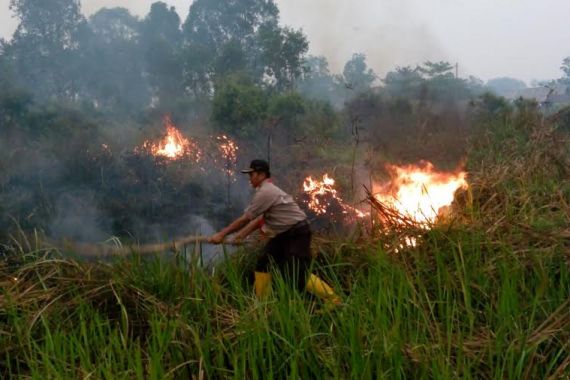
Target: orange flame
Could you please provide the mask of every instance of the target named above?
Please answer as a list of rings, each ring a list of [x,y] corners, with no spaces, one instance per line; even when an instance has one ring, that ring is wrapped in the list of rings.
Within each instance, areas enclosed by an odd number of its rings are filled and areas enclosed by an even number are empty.
[[[341,206],[343,214],[353,213],[360,218],[364,217],[368,214],[361,211],[345,203],[338,194],[334,186],[335,184],[335,180],[325,173],[321,181],[314,179],[310,176],[305,179],[303,183],[304,192],[308,195],[307,207],[318,215],[322,215],[327,213],[335,201]]]
[[[324,174],[322,182],[309,176],[305,179],[303,183],[304,192],[309,196],[308,207],[318,215],[325,214],[331,204],[332,199],[338,199],[337,192],[334,186],[335,181],[326,174]]]
[[[222,135],[215,137],[218,143],[217,147],[223,161],[222,163],[223,169],[228,176],[233,177],[235,173],[235,167],[237,163],[237,152],[239,148],[235,142],[226,135]]]
[[[145,141],[143,144],[143,148],[149,151],[154,156],[161,156],[175,160],[187,156],[193,158],[194,161],[199,162],[202,157],[202,153],[196,143],[184,137],[178,129],[173,124],[169,116],[164,116],[164,125],[167,131],[166,136],[161,141],[155,142]]]
[[[435,221],[440,211],[446,206],[450,206],[454,198],[454,194],[457,189],[467,187],[466,174],[463,170],[450,173],[436,171],[430,162],[422,162],[418,165],[408,165],[404,166],[386,165],[392,176],[391,182],[383,186],[375,186],[381,189],[375,191],[375,197],[381,202],[395,208],[402,214],[411,218],[427,228],[429,224]]]

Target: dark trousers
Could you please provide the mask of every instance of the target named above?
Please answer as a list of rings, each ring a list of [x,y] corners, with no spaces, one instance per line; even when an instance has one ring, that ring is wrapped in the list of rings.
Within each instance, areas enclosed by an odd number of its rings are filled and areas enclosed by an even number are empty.
[[[296,224],[288,230],[275,236],[265,245],[262,255],[258,261],[256,267],[256,271],[261,272],[270,272],[272,267],[277,269],[289,283],[296,283],[299,290],[304,290],[312,259],[310,246],[311,242],[311,231],[309,223],[305,220]]]

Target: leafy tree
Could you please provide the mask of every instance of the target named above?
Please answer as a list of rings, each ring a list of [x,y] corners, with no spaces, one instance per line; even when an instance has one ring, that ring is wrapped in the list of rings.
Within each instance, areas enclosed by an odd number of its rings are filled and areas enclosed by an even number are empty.
[[[417,68],[412,68],[409,66],[404,67],[398,67],[393,71],[388,72],[383,80],[385,85],[384,88],[389,95],[396,97],[416,98],[419,96],[421,87],[425,81],[421,74],[420,70]]]
[[[185,84],[195,96],[210,95],[213,83],[220,77],[236,72],[247,73],[256,83],[273,86],[279,91],[291,90],[296,79],[301,75],[304,56],[308,49],[308,42],[303,33],[289,28],[283,28],[278,25],[278,10],[273,0],[198,0],[192,3],[188,17],[183,25],[184,49],[183,55]]]
[[[235,39],[240,43],[245,45],[251,42],[258,27],[263,24],[270,22],[276,24],[278,20],[278,9],[273,0],[196,0],[191,5],[188,17],[183,26],[185,37],[187,41],[209,46],[213,49],[218,50],[231,39]]]
[[[339,137],[341,133],[342,127],[341,121],[338,113],[334,109],[329,102],[315,100],[304,101],[303,113],[295,129],[296,136],[296,140],[301,141],[308,139],[309,143],[319,146],[329,143],[334,139]]]
[[[564,77],[560,80],[564,83],[570,85],[570,57],[565,57],[567,58],[564,58],[561,68],[564,74]]]
[[[372,84],[377,77],[373,70],[368,68],[365,61],[366,59],[365,55],[361,53],[355,53],[349,61],[344,65],[343,76],[346,86],[358,92],[360,92],[370,88]]]
[[[29,92],[15,87],[12,80],[14,72],[3,49],[8,45],[2,39],[0,42],[0,135],[0,167],[4,166],[5,162],[4,155],[8,149],[8,145],[13,145],[11,141],[11,135],[15,130],[20,128],[33,103],[33,96]],[[7,146],[3,146],[2,142],[8,142]]]
[[[78,91],[78,84],[77,77],[80,73],[78,66],[78,58],[79,42],[85,26],[85,20],[81,14],[79,0],[10,0],[10,8],[20,21],[12,40],[6,52],[14,64],[18,81],[25,87],[32,89],[39,95],[43,97],[55,96],[61,98],[74,99]]]
[[[305,80],[314,78],[331,77],[328,60],[323,56],[309,56],[304,60],[303,79]]]
[[[1,92],[11,86],[12,82],[13,71],[10,64],[9,58],[6,54],[6,49],[8,45],[6,41],[0,38],[0,92]]]
[[[152,4],[149,14],[145,18],[141,26],[141,37],[145,42],[156,40],[167,41],[176,46],[181,42],[182,38],[180,17],[176,11],[175,7],[169,7],[166,3],[159,1]]]
[[[336,105],[337,92],[339,84],[335,80],[334,76],[330,74],[328,60],[323,56],[310,56],[304,60],[301,78],[296,85],[296,89],[302,94],[310,98],[330,102]]]
[[[288,90],[292,90],[295,80],[302,74],[303,66],[303,58],[308,50],[308,42],[305,35],[301,31],[297,31],[287,28],[281,28],[273,23],[265,23],[259,27],[256,39],[259,51],[259,59],[256,66],[261,66],[262,72],[258,77],[267,79],[274,84],[278,91]]]
[[[92,30],[97,36],[99,40],[106,44],[110,45],[119,41],[136,42],[139,35],[139,21],[135,16],[131,15],[128,9],[120,7],[114,8],[103,8],[89,18],[89,24]]]
[[[213,50],[209,47],[199,43],[192,42],[186,43],[182,53],[183,76],[182,78],[184,87],[192,96],[199,98],[203,97],[208,98],[213,93],[212,80],[212,63],[215,58]]]
[[[503,121],[510,116],[513,110],[510,104],[505,98],[497,96],[491,93],[487,92],[472,102],[471,104],[474,115],[477,119],[488,122],[493,121],[501,120]]]
[[[3,87],[0,93],[0,125],[2,125],[0,133],[4,132],[9,133],[12,128],[19,126],[29,112],[31,106],[33,102],[31,94],[26,91]]]
[[[240,43],[237,39],[231,39],[222,46],[218,56],[215,61],[213,70],[219,75],[226,75],[232,73],[245,71],[247,68],[247,60],[248,62],[247,54]]]
[[[443,61],[437,62],[426,61],[423,65],[418,67],[418,71],[422,73],[427,79],[442,78],[440,77],[449,78],[453,78],[454,76],[452,72],[453,66],[448,62]]]
[[[295,139],[297,131],[296,129],[299,119],[306,111],[306,101],[298,92],[288,92],[286,93],[276,93],[268,99],[267,120],[265,124],[269,134],[279,133],[283,136],[285,141],[290,143]]]
[[[261,25],[273,24],[277,26],[278,18],[278,9],[273,0],[196,0],[192,4],[187,18],[183,25],[184,49],[184,70],[185,82],[195,95],[209,94],[215,79],[215,74],[225,74],[230,71],[223,64],[232,61],[227,58],[240,56],[238,67],[240,69],[243,56],[254,58],[252,54],[256,33]]]
[[[260,132],[267,115],[267,98],[263,90],[256,86],[253,82],[243,75],[233,74],[221,79],[217,84],[212,106],[212,118],[220,130],[234,134],[243,137],[250,137],[255,136]]]
[[[480,96],[486,92],[485,84],[480,78],[473,76],[469,76],[466,82],[466,85],[472,95],[476,96]]]
[[[103,8],[89,18],[90,34],[83,41],[84,75],[86,95],[95,102],[96,107],[128,109],[139,109],[149,104],[150,100],[147,83],[144,77],[143,59],[144,55],[139,43],[139,20],[130,14],[126,8]]]
[[[456,78],[453,72],[453,67],[450,63],[442,61],[436,62],[427,61],[422,65],[418,67],[419,72],[421,72],[426,80],[428,94],[427,95],[428,99],[434,101],[450,101],[467,98],[471,95],[465,81],[459,78]]]
[[[289,93],[276,94],[269,98],[268,113],[269,117],[275,118],[279,119],[280,123],[290,126],[293,124],[295,118],[305,112],[305,100],[298,92],[287,92]]]
[[[142,22],[140,26],[140,42],[145,60],[145,71],[153,95],[162,103],[169,103],[174,99],[182,96],[184,92],[184,86],[181,80],[183,72],[183,66],[181,54],[182,42],[181,21],[174,7],[169,7],[163,2],[156,2],[151,5],[150,12]]]

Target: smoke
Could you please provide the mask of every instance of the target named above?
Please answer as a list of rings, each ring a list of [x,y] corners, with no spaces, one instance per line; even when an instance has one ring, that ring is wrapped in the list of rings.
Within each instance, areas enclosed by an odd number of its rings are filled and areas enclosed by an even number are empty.
[[[95,192],[88,190],[76,190],[71,192],[61,194],[57,200],[55,206],[55,216],[50,229],[50,235],[57,239],[65,238],[83,242],[90,241],[102,241],[109,237],[110,224],[104,217],[97,207]]]
[[[123,237],[126,244],[133,241],[141,244],[169,241],[191,234],[209,235],[240,214],[250,194],[245,176],[239,176],[227,186],[227,178],[224,171],[212,159],[200,165],[188,160],[174,161],[157,160],[153,157],[134,153],[136,142],[146,137],[153,138],[150,129],[155,124],[161,125],[160,120],[148,124],[108,122],[103,119],[96,121],[103,126],[97,130],[96,136],[70,136],[64,141],[50,135],[38,137],[36,131],[19,129],[0,140],[0,231],[10,231],[16,223],[26,230],[37,228],[44,231],[53,239],[67,239],[92,243],[104,241],[113,236]],[[85,124],[81,120],[73,119],[73,126],[80,132]],[[59,119],[58,128],[64,128],[71,123],[64,119]],[[204,260],[209,260],[215,255],[206,252]]]
[[[185,252],[187,260],[191,259],[193,255],[197,255],[203,265],[207,267],[211,267],[222,261],[229,255],[235,252],[236,248],[232,246],[227,246],[207,244],[198,244],[194,246],[187,246]],[[190,221],[191,225],[191,230],[197,235],[206,236],[210,236],[216,232],[216,231],[210,222],[206,219],[200,216],[192,216]]]
[[[350,59],[353,53],[360,52],[366,54],[368,65],[378,74],[383,74],[397,66],[413,65],[426,60],[444,60],[446,56],[441,45],[427,24],[417,17],[418,12],[412,0],[404,0],[395,2],[364,0],[337,2],[333,5],[330,0],[314,0],[310,2],[299,0],[278,1],[281,11],[282,19],[297,28],[303,28],[304,32],[310,36],[310,48],[312,54],[325,56],[328,60],[332,71],[341,74],[345,62]]]
[[[223,226],[240,214],[251,196],[245,175],[227,187],[225,174],[217,168],[202,168],[194,162],[186,161],[168,162],[133,153],[134,146],[147,139],[155,139],[150,132],[162,133],[158,107],[135,117],[129,116],[143,106],[135,102],[110,102],[106,108],[102,106],[84,107],[86,112],[54,106],[37,107],[31,115],[21,114],[15,123],[25,136],[15,145],[27,149],[18,167],[11,165],[12,161],[2,161],[2,173],[7,172],[14,206],[11,210],[24,210],[22,219],[35,214],[37,219],[28,221],[29,228],[44,222],[54,238],[66,237],[82,241],[101,241],[115,234],[142,243],[168,240],[191,233],[208,234]],[[352,5],[342,1],[337,8],[322,0],[301,4],[296,0],[282,4],[284,23],[289,24],[285,16],[294,7],[312,22],[307,33],[312,44],[330,58],[337,71],[341,71],[344,63],[354,51],[362,51],[368,55],[368,64],[376,70],[392,67],[404,54],[439,50],[429,30],[413,16],[409,0],[395,4],[376,4],[361,0]],[[340,135],[341,123],[325,108],[315,110],[316,120],[309,118],[298,129],[293,121],[280,126],[273,139],[272,164],[278,185],[293,195],[299,192],[300,179],[291,174],[298,156],[306,164],[319,158],[318,150]],[[179,115],[181,131],[198,138],[200,124],[190,120],[188,108],[202,108],[201,103],[183,99],[181,103],[167,108],[182,109],[172,115]],[[151,1],[125,2],[108,0],[84,2],[84,12],[91,13],[104,6],[126,6],[137,15],[145,15],[150,8]],[[123,87],[131,89],[137,81],[125,80],[125,86],[114,86],[114,81],[130,78],[127,70],[116,75],[106,82],[103,74],[85,78],[89,84],[96,78],[110,88],[102,92],[108,94]],[[261,137],[248,151],[239,151],[240,156],[246,160],[237,167],[246,166],[251,158],[267,157],[265,138]],[[96,85],[90,97],[85,95],[86,104],[98,104],[107,98]],[[107,62],[118,68],[134,59],[114,60],[116,48],[110,48]],[[322,119],[327,128],[313,127],[314,122]],[[205,123],[203,134],[212,133],[210,123]],[[129,90],[117,97],[124,101],[133,91]],[[308,135],[314,135],[316,140],[304,143]],[[113,109],[118,116],[103,113]],[[201,114],[207,115],[209,109],[207,104]],[[183,19],[182,8],[177,8]]]
[[[101,242],[110,238],[110,234],[112,221],[102,213],[96,202],[96,193],[90,190],[76,190],[60,194],[55,206],[56,214],[49,231],[50,237],[57,239],[68,239],[78,242]],[[179,218],[171,224],[157,223],[150,223],[140,218],[134,224],[132,237],[136,240],[140,239],[154,243],[172,241],[185,235],[210,236],[216,232],[211,222],[201,215],[187,215]],[[182,252],[188,261],[198,258],[203,266],[209,267],[213,266],[235,251],[235,247],[200,243],[187,245]]]

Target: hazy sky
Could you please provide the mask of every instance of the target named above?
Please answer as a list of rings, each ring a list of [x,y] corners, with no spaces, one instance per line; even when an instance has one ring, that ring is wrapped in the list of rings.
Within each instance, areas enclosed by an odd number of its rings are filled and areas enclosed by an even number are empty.
[[[513,76],[527,81],[559,78],[562,74],[559,68],[564,57],[570,56],[570,0],[276,0],[281,11],[281,20],[283,24],[302,29],[309,37],[311,53],[326,56],[334,72],[340,72],[344,64],[355,51],[367,54],[369,64],[380,76],[397,66],[413,65],[428,60],[445,60],[459,64],[459,74],[463,77],[472,75],[485,79],[501,76]],[[125,6],[137,15],[145,16],[154,0],[82,0],[83,10],[88,16],[102,7]],[[0,36],[9,39],[17,25],[8,7],[10,0],[0,0]],[[186,18],[191,0],[162,0],[176,8],[182,19]]]

